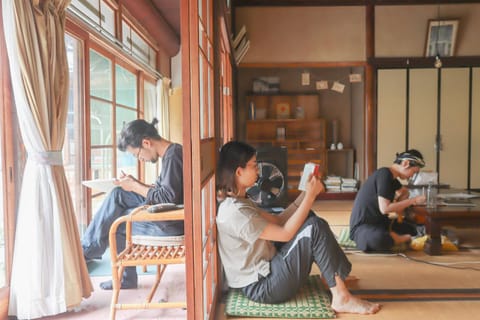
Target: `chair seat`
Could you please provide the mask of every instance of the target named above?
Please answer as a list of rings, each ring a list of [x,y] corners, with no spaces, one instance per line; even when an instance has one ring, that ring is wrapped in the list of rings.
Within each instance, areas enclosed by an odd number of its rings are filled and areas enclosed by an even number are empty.
[[[163,264],[180,264],[185,262],[185,248],[183,239],[183,236],[177,237],[150,237],[142,236],[136,239],[132,235],[132,244],[119,254],[117,261],[120,265],[127,266],[143,266]]]
[[[170,246],[183,245],[184,243],[184,239],[185,239],[184,235],[176,236],[159,236],[137,235],[132,235],[132,242],[133,244],[142,245],[149,246],[147,245],[160,246]]]

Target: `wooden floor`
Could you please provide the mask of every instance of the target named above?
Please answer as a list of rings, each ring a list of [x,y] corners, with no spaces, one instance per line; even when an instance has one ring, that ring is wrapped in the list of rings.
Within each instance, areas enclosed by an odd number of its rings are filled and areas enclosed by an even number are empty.
[[[468,245],[473,249],[467,252],[447,253],[439,257],[429,257],[421,252],[408,251],[407,255],[412,258],[432,262],[448,264],[455,262],[463,262],[463,264],[446,266],[435,266],[409,260],[404,257],[391,255],[367,255],[357,252],[347,254],[353,266],[352,274],[359,279],[349,283],[349,289],[354,290],[377,290],[408,289],[423,290],[427,289],[433,291],[446,288],[467,289],[480,289],[480,272],[469,269],[459,270],[450,267],[480,268],[480,241],[480,236],[476,229],[469,232],[461,232],[462,243]],[[337,319],[385,319],[389,320],[422,319],[448,320],[477,319],[480,311],[480,300],[436,301],[406,300],[404,301],[381,301],[382,309],[378,314],[368,316],[344,314],[337,315]],[[95,276],[92,280],[96,289],[92,296],[84,301],[77,311],[67,313],[53,317],[41,318],[50,320],[69,319],[85,320],[96,319],[107,319],[109,314],[110,292],[98,289],[98,283],[107,278]],[[348,225],[352,201],[317,201],[313,208],[316,213],[326,219],[336,235],[343,228]],[[185,319],[187,311],[180,309],[140,311],[132,310],[118,312],[118,319],[138,319],[142,320],[153,319]],[[185,280],[182,270],[174,268],[167,272],[168,284],[161,294],[167,298],[184,294]],[[141,290],[123,290],[121,298],[126,299],[135,299],[146,291],[146,287],[150,282],[152,276],[141,276],[140,280]],[[217,319],[255,320],[255,318],[230,318],[224,315],[224,304],[219,303],[217,311]],[[318,268],[313,268],[314,274],[319,272]]]
[[[480,250],[472,250],[468,252],[450,252],[438,257],[430,257],[421,252],[406,251],[407,256],[417,260],[447,264],[459,262],[463,262],[463,264],[448,265],[453,267],[477,268],[479,271],[454,269],[444,266],[436,266],[410,260],[402,256],[390,255],[368,255],[358,252],[346,253],[353,266],[351,275],[359,279],[349,283],[349,287],[352,291],[365,290],[385,290],[389,292],[395,289],[402,289],[417,292],[430,292],[431,300],[424,300],[413,294],[402,301],[381,301],[382,309],[375,315],[364,315],[338,314],[337,319],[385,319],[392,320],[419,319],[452,320],[475,319],[479,317],[480,307],[480,299],[474,300],[462,299],[458,301],[449,300],[434,301],[435,293],[444,289],[452,288],[460,290],[474,289],[480,291]],[[337,234],[349,224],[349,219],[353,201],[317,201],[313,208],[316,213],[328,221],[332,230]],[[467,237],[463,240],[474,248],[480,247],[480,234],[474,230],[467,231]],[[217,314],[217,320],[233,319],[238,320],[253,320],[257,318],[228,317],[224,315],[224,305],[220,304]],[[320,272],[317,268],[313,268],[312,273]],[[457,232],[462,235],[462,231]]]

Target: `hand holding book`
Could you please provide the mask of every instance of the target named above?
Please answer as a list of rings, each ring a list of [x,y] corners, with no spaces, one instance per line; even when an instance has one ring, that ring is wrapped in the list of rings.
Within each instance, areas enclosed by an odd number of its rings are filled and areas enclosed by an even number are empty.
[[[306,191],[306,187],[309,180],[310,175],[311,175],[315,177],[320,177],[320,165],[311,162],[307,162],[309,163],[306,163],[302,174],[298,188],[298,190],[305,191]],[[321,189],[320,192],[322,191]]]

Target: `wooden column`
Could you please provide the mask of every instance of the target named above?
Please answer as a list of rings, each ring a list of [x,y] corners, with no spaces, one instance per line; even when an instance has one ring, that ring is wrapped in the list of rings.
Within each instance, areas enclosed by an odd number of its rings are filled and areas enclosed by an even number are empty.
[[[375,16],[375,9],[374,5],[370,4],[366,6],[366,59],[368,62],[365,69],[365,135],[364,139],[365,143],[365,158],[364,165],[365,163],[364,172],[365,178],[372,174],[375,169],[376,165],[375,161],[376,157],[375,147],[376,139],[376,126],[375,119],[376,109],[374,100],[375,92],[375,70],[370,61],[375,57],[375,28],[374,24]]]

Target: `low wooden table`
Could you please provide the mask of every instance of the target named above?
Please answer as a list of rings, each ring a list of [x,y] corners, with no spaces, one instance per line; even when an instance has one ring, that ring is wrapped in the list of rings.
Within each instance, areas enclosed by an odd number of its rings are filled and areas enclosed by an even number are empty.
[[[472,207],[464,206],[451,206],[439,205],[433,208],[427,208],[424,206],[416,206],[412,208],[416,216],[416,221],[424,221],[426,232],[430,237],[425,244],[424,251],[430,255],[441,255],[441,231],[443,227],[450,226],[462,228],[480,226],[480,198],[472,198],[470,201],[476,205]]]

